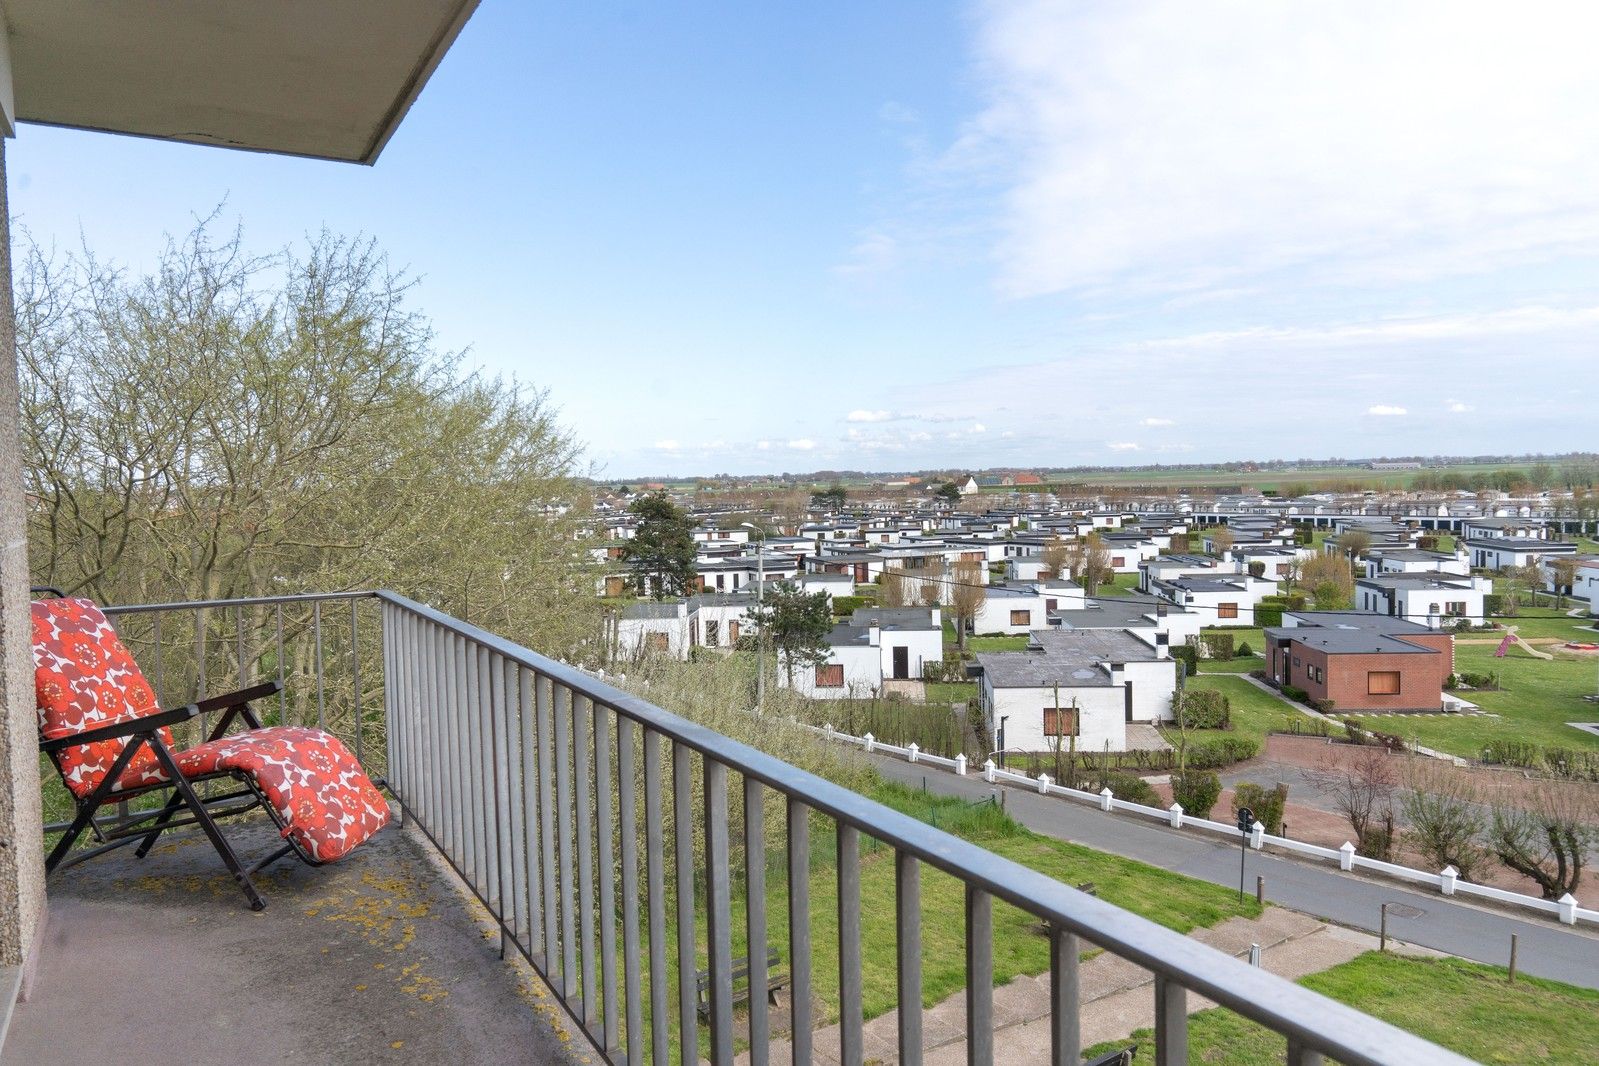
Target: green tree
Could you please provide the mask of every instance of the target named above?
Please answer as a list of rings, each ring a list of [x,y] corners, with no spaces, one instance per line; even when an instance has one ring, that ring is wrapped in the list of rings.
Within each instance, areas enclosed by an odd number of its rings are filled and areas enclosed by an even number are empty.
[[[668,497],[663,490],[639,498],[630,505],[629,511],[641,519],[634,536],[625,546],[623,556],[632,565],[642,590],[657,600],[687,594],[693,586],[697,548],[693,535],[694,523],[691,517]]]
[[[749,613],[758,633],[776,649],[791,686],[796,667],[814,667],[826,662],[829,653],[827,639],[833,627],[829,598],[825,592],[807,593],[791,582],[779,582],[766,588],[762,603]]]
[[[841,510],[845,505],[847,497],[847,491],[842,484],[836,483],[821,492],[811,494],[811,501],[818,506],[834,511]]]
[[[953,480],[942,484],[935,493],[936,497],[953,503],[960,501],[961,495],[959,486]]]

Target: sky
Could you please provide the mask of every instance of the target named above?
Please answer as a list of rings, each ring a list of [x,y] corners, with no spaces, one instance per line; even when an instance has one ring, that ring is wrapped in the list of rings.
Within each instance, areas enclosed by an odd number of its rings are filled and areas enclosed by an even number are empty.
[[[484,0],[373,169],[29,126],[8,147],[13,227],[62,254],[83,247],[135,271],[151,266],[164,240],[218,207],[263,252],[325,229],[369,235],[419,282],[414,303],[469,364],[546,391],[599,477],[1179,463],[1278,458],[1599,450],[1599,70],[1599,4],[1573,2],[1183,0],[911,2],[564,4]]]

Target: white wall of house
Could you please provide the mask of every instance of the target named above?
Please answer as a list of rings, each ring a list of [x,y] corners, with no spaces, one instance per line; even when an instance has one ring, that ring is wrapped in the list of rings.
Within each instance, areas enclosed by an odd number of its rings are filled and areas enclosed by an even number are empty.
[[[798,583],[802,590],[810,595],[819,592],[827,593],[830,600],[843,596],[850,596],[854,594],[853,575],[842,574],[806,573],[800,577]]]
[[[1077,750],[1087,752],[1126,750],[1124,690],[1121,686],[1065,687],[1055,688],[991,688],[984,679],[982,695],[988,719],[997,733],[1000,717],[1006,717],[1005,742],[1007,749],[1022,751],[1053,751],[1055,740],[1044,735],[1044,710],[1058,705],[1072,707],[1074,700],[1078,713]],[[1070,745],[1064,737],[1060,742],[1063,749]]]
[[[836,646],[830,649],[828,664],[843,666],[843,685],[834,687],[818,687],[816,682],[818,672],[814,667],[794,666],[792,688],[810,698],[869,698],[881,688],[883,677],[880,648],[874,645],[855,645]],[[778,683],[780,687],[789,687],[788,671],[780,667],[778,671]]]
[[[690,621],[685,609],[684,613],[672,618],[619,618],[617,625],[617,653],[623,660],[646,654],[663,654],[679,660],[687,660],[691,646],[689,629]],[[665,635],[666,647],[660,648],[652,636]]]
[[[879,645],[881,652],[880,664],[881,678],[893,679],[894,648],[901,647],[907,648],[908,675],[910,679],[921,679],[924,662],[941,662],[943,653],[943,636],[941,628],[922,630],[885,629],[880,632]]]
[[[1027,595],[1001,594],[989,589],[973,620],[973,632],[977,635],[1019,635],[1047,626],[1046,597],[1040,593]]]

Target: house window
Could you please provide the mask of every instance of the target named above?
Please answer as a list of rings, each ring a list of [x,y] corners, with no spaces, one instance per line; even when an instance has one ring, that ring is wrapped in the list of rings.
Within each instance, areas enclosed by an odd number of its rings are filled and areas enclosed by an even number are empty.
[[[1235,602],[1224,602],[1217,605],[1217,616],[1221,619],[1234,619],[1238,618],[1238,604]]]
[[[1031,625],[1031,612],[1028,610],[1012,610],[1010,613],[1010,624],[1014,626]]]
[[[1275,567],[1275,572],[1277,576],[1285,576],[1290,572],[1291,564],[1279,562]]]
[[[730,645],[736,645],[740,636],[740,623],[737,621],[730,621],[728,627],[728,636]]]
[[[842,664],[825,664],[815,667],[815,688],[841,688],[844,684],[844,668]]]
[[[1111,565],[1114,567],[1125,567],[1125,556],[1113,556],[1111,560]]]
[[[1400,675],[1399,671],[1369,671],[1368,676],[1368,695],[1397,695],[1401,692]]]
[[[665,652],[669,650],[669,634],[657,632],[648,634],[648,646],[652,649],[658,651]]]
[[[705,643],[707,647],[715,647],[719,646],[719,621],[715,620],[708,620],[704,623]]]
[[[716,574],[716,588],[720,590],[724,589],[725,574]]]
[[[1464,600],[1446,603],[1446,614],[1453,616],[1465,616],[1467,612],[1467,604]]]
[[[1043,713],[1043,733],[1047,737],[1079,736],[1077,708],[1044,708]]]

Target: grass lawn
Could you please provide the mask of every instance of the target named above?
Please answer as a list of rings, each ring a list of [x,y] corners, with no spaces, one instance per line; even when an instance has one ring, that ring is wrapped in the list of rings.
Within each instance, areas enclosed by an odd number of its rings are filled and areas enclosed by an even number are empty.
[[[977,682],[925,682],[926,703],[964,703],[978,694]]]
[[[1565,641],[1595,642],[1599,637],[1591,628],[1595,623],[1595,619],[1585,616],[1574,618],[1566,616],[1566,611],[1575,606],[1568,598],[1568,607],[1564,609],[1549,607],[1523,607],[1515,617],[1499,620],[1504,626],[1515,626],[1519,635],[1524,638],[1556,638]],[[1464,639],[1497,639],[1500,634],[1483,632],[1462,634]]]
[[[1216,634],[1226,634],[1232,636],[1235,649],[1246,643],[1250,645],[1252,651],[1259,652],[1265,647],[1265,641],[1263,629],[1259,627],[1206,626],[1201,629],[1201,635]]]
[[[1580,698],[1599,689],[1599,663],[1592,658],[1560,657],[1550,661],[1536,660],[1515,646],[1502,659],[1494,657],[1495,644],[1456,645],[1456,672],[1498,674],[1502,688],[1498,691],[1461,691],[1460,696],[1501,717],[1473,716],[1415,716],[1368,718],[1367,726],[1464,757],[1480,756],[1485,745],[1492,740],[1517,740],[1548,746],[1599,749],[1599,737],[1564,724],[1573,721],[1599,721],[1599,706]]]
[[[1279,700],[1256,687],[1244,678],[1223,674],[1201,675],[1186,681],[1189,688],[1220,691],[1228,697],[1232,726],[1232,730],[1192,730],[1189,735],[1191,739],[1229,736],[1253,738],[1264,747],[1266,734],[1271,731],[1283,729],[1298,713]]]
[[[1096,591],[1095,595],[1108,597],[1115,596],[1125,596],[1137,590],[1140,574],[1136,573],[1126,574],[1114,574],[1111,582],[1101,585]]]
[[[971,652],[997,652],[1022,651],[1026,649],[1030,638],[1026,635],[997,635],[993,636],[968,636],[967,641],[967,649]]]
[[[1197,662],[1198,673],[1246,674],[1256,669],[1264,667],[1265,660],[1256,654],[1244,657],[1227,660],[1202,659]]]
[[[1420,959],[1370,951],[1346,963],[1302,979],[1300,984],[1483,1063],[1591,1062],[1599,1042],[1599,992],[1556,982],[1518,976],[1516,984],[1507,983],[1505,969],[1452,959]],[[1190,1062],[1239,1066],[1283,1062],[1284,1038],[1223,1008],[1211,1008],[1189,1017]],[[1132,1035],[1141,1046],[1137,1061],[1153,1060],[1153,1032],[1146,1029]],[[1090,1056],[1125,1045],[1114,1041],[1089,1050]]]

